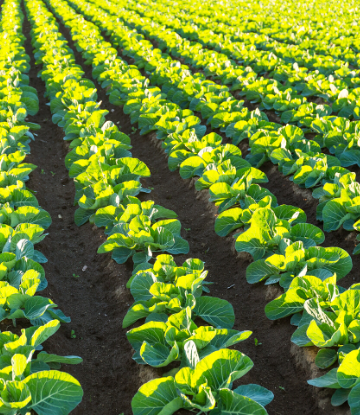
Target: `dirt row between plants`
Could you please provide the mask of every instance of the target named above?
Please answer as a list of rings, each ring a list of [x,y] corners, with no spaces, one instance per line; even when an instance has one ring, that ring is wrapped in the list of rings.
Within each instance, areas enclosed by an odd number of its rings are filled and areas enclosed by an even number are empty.
[[[36,190],[40,205],[51,213],[53,224],[49,229],[49,235],[39,248],[50,260],[44,267],[50,284],[46,292],[73,321],[65,326],[46,344],[46,350],[56,353],[80,355],[84,360],[83,365],[63,367],[81,382],[85,393],[83,402],[73,413],[77,415],[88,413],[94,415],[108,415],[131,414],[130,402],[137,389],[148,380],[165,372],[138,365],[131,359],[132,351],[121,326],[123,317],[132,301],[125,284],[131,274],[132,264],[118,265],[107,256],[96,254],[97,249],[104,239],[103,231],[88,224],[78,228],[73,219],[75,208],[73,202],[75,191],[64,164],[67,147],[62,130],[51,123],[51,114],[44,98],[44,84],[36,75],[40,68],[35,66],[29,38],[29,24],[26,19],[23,32],[27,37],[27,52],[31,57],[30,83],[39,91],[40,111],[32,120],[41,124],[42,128],[32,146],[32,153],[28,160],[39,166],[29,180],[29,187]],[[169,173],[165,156],[159,150],[150,135],[142,137],[132,131],[129,117],[123,114],[122,109],[110,105],[104,91],[97,85],[99,98],[102,102],[102,107],[110,111],[107,119],[119,124],[119,129],[132,137],[133,155],[145,162],[153,174],[143,184],[154,189],[147,197],[163,206],[176,211],[183,226],[183,235],[190,243],[189,255],[176,257],[178,263],[189,257],[198,257],[205,261],[209,275],[208,280],[216,282],[211,289],[211,294],[229,300],[234,307],[236,317],[235,328],[239,330],[249,329],[254,332],[253,337],[236,347],[252,358],[255,364],[254,368],[242,379],[241,383],[258,383],[274,392],[276,399],[267,407],[270,415],[341,414],[341,410],[330,407],[327,391],[321,392],[323,410],[319,408],[319,395],[317,390],[306,383],[309,373],[299,367],[299,362],[292,352],[290,338],[294,330],[287,319],[273,323],[265,317],[264,308],[269,299],[269,290],[263,285],[252,286],[246,283],[245,274],[248,260],[234,256],[232,238],[219,238],[214,231],[214,212],[203,197],[198,198],[191,181],[183,181],[177,172]],[[293,184],[283,177],[270,164],[264,166],[270,181],[268,187],[278,198],[279,203],[295,204],[305,210],[311,223],[316,223],[313,199],[300,192],[294,192]],[[344,238],[350,234],[341,231],[328,236],[325,245],[339,245],[351,252],[353,241]],[[65,26],[59,25],[74,52],[78,63],[85,69],[87,78],[91,79],[91,67],[85,66],[80,54],[76,50]],[[349,285],[355,275],[354,271],[344,281],[343,285]],[[254,337],[262,344],[255,347]]]

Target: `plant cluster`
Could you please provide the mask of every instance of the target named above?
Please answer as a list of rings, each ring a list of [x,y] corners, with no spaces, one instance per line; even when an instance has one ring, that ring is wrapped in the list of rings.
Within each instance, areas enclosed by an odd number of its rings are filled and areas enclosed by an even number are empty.
[[[21,330],[21,336],[7,330],[0,333],[0,413],[10,415],[35,413],[39,415],[51,414],[58,415],[66,415],[80,403],[83,393],[80,383],[67,373],[59,371],[61,364],[78,364],[83,360],[76,356],[60,356],[44,352],[42,344],[60,328],[60,322],[70,322],[70,318],[64,315],[50,298],[38,294],[48,286],[44,269],[41,264],[47,262],[45,256],[34,247],[46,237],[45,231],[51,224],[51,218],[48,212],[41,208],[36,197],[26,186],[30,173],[37,167],[30,163],[25,163],[25,159],[30,152],[30,142],[35,139],[32,131],[38,130],[41,126],[27,121],[27,117],[37,114],[39,107],[37,92],[29,84],[30,59],[23,46],[25,39],[21,30],[24,17],[18,0],[5,0],[2,5],[0,37],[1,41],[0,62],[0,294],[0,321],[11,319],[15,327],[17,319],[27,319],[32,326]]]
[[[220,76],[223,67],[227,70],[233,66],[227,58],[222,65],[210,64],[220,53],[203,49],[204,54],[199,52],[200,44],[195,48],[194,43],[183,39],[177,34],[147,18],[141,17],[126,9],[122,9],[121,20],[123,24],[119,26],[118,6],[109,1],[101,3],[97,0],[90,0],[99,7],[77,0],[70,2],[103,30],[109,33],[114,44],[122,49],[124,54],[133,58],[138,68],[143,68],[151,82],[159,86],[168,100],[182,108],[188,108],[199,113],[214,128],[220,128],[236,144],[248,137],[251,151],[246,158],[254,167],[260,167],[265,161],[270,160],[275,164],[279,164],[279,157],[285,157],[289,169],[283,169],[281,164],[278,169],[301,187],[313,188],[313,198],[320,199],[317,215],[318,219],[324,221],[324,226],[327,231],[335,230],[342,226],[349,231],[358,230],[360,217],[358,205],[358,183],[355,178],[349,192],[342,192],[341,178],[351,173],[346,167],[357,163],[357,158],[360,153],[357,147],[357,121],[350,122],[347,118],[330,116],[333,107],[307,103],[283,113],[284,116],[292,111],[294,118],[276,118],[283,123],[291,122],[295,125],[291,127],[268,121],[267,115],[259,110],[249,111],[242,101],[235,99],[228,87],[222,84],[228,83]],[[306,138],[308,132],[319,132],[318,126],[330,118],[334,123],[329,135],[336,136],[332,143],[324,139],[327,132],[319,134],[311,141]],[[154,116],[152,109],[149,114],[144,114],[139,125],[147,126],[140,131],[144,134],[152,130],[158,130],[159,116]],[[110,100],[113,104],[124,105],[124,99],[118,91],[111,91]],[[139,100],[132,100],[125,104],[125,112],[130,114],[140,106]],[[187,66],[177,61],[178,57],[202,71],[193,75]],[[267,105],[263,109],[279,111],[285,111],[287,107],[282,103],[274,108]],[[246,80],[245,85],[239,86],[243,94],[249,86],[248,69],[244,68]],[[328,148],[335,156],[327,155],[320,151],[327,141]],[[165,117],[166,122],[165,127],[170,127],[169,121],[178,121],[169,114]],[[193,60],[206,55],[209,61],[197,63]],[[198,126],[195,130],[196,137],[202,137],[202,131]],[[208,79],[208,77],[221,80],[222,85]],[[233,77],[238,83],[239,75],[236,70]],[[155,40],[161,49],[155,49],[152,43]],[[256,78],[255,83],[269,82],[268,78],[263,81]],[[178,122],[167,133],[177,130]],[[217,75],[208,72],[209,67],[213,68]],[[132,116],[132,122],[137,122],[137,116]],[[157,137],[163,139],[163,130]],[[156,99],[161,99],[160,89]],[[338,125],[348,125],[339,130]],[[338,96],[346,94],[342,89]],[[251,97],[246,98],[251,101],[258,102]],[[166,47],[167,54],[160,52]],[[161,42],[167,42],[163,48]]]

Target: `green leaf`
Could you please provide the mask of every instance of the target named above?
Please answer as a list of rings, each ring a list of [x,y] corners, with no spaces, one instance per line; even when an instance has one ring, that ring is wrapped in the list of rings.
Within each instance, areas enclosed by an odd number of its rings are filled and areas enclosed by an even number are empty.
[[[41,352],[36,356],[36,361],[39,361],[47,363],[54,363],[73,364],[77,364],[82,363],[83,359],[81,357],[75,356],[60,356],[53,354],[49,354],[45,352]]]
[[[25,383],[18,381],[10,381],[8,380],[5,385],[4,391],[2,391],[0,399],[0,409],[1,413],[11,415],[19,413],[19,409],[26,407],[31,400],[31,395],[29,389]]]
[[[135,275],[131,282],[130,290],[133,297],[135,301],[146,301],[152,298],[152,294],[149,291],[151,287],[156,281],[156,279],[153,273],[144,271],[139,273]]]
[[[31,393],[31,404],[30,408],[34,410],[38,415],[67,415],[82,401],[83,391],[78,381],[70,375],[66,373],[57,371],[45,371],[35,373],[29,376],[23,381],[28,387]]]
[[[212,390],[218,390],[225,387],[229,387],[234,381],[242,377],[253,367],[253,363],[251,359],[240,352],[236,350],[222,349],[221,350],[214,352],[200,360],[193,372],[193,383],[198,386],[203,383],[204,377]],[[175,378],[177,384],[179,379],[182,377],[182,369],[178,373]]]
[[[291,341],[298,346],[301,347],[313,345],[313,344],[307,335],[307,330],[308,326],[309,325],[305,324],[298,327],[298,328],[293,334],[291,338]]]
[[[337,376],[338,381],[340,386],[346,389],[351,388],[357,384],[360,380],[360,350],[353,350],[345,356],[343,360],[338,369]]]
[[[166,249],[166,253],[167,252],[173,255],[182,254],[187,254],[189,251],[189,243],[185,240],[179,236],[175,235],[174,234],[174,238],[175,242],[171,247]]]
[[[166,366],[179,357],[179,349],[176,343],[169,351],[169,347],[166,346],[160,343],[150,344],[145,341],[142,345],[140,350],[140,354],[143,360],[149,365],[155,367],[162,367]]]
[[[21,354],[15,354],[12,358],[11,360],[13,373],[13,380],[17,377],[22,376],[26,368],[27,364],[27,359],[25,355]]]
[[[94,212],[93,210],[89,209],[78,208],[75,212],[74,218],[76,226],[80,226],[84,224],[88,221],[90,217]]]
[[[346,402],[348,399],[349,394],[352,389],[337,389],[332,396],[331,400],[331,404],[334,406],[339,406]],[[356,398],[359,400],[359,397]]]
[[[161,415],[171,415],[183,407],[183,401],[178,395],[176,389],[174,379],[173,377],[166,377],[158,379],[154,379],[140,387],[138,391],[132,400],[131,404],[132,410],[134,415],[157,415],[161,413]]]
[[[255,401],[248,397],[240,395],[228,389],[222,389],[219,393],[220,398],[221,402],[221,415],[267,415],[267,412],[264,407]]]
[[[255,401],[259,404],[263,406],[265,406],[271,402],[274,398],[274,394],[272,392],[265,388],[261,386],[254,384],[250,384],[246,385],[242,385],[236,388],[233,392],[247,397]]]
[[[239,228],[243,226],[243,222],[241,221],[241,217],[243,210],[240,208],[233,208],[225,211],[218,215],[215,221],[215,231],[218,235],[223,237],[227,235],[234,230]]]
[[[60,324],[59,320],[53,320],[48,323],[38,328],[32,335],[30,344],[35,347],[36,347],[41,344],[45,341],[51,336],[60,328]]]
[[[348,403],[350,407],[351,411],[351,415],[360,415],[360,385],[357,385],[351,389],[349,394],[348,397]]]
[[[186,179],[188,179],[195,176],[200,176],[203,172],[206,165],[204,161],[201,157],[197,156],[193,156],[188,158],[182,162],[180,166],[180,170],[179,170],[181,178]]]
[[[305,299],[298,294],[298,290],[290,289],[283,294],[266,305],[265,310],[266,316],[271,320],[276,320],[285,317],[289,316],[303,310]]]
[[[210,343],[210,344],[218,349],[222,348],[226,348],[243,341],[247,339],[252,335],[252,331],[242,331],[240,332],[236,330],[226,329],[216,329],[216,335]]]
[[[24,312],[26,317],[30,320],[32,320],[38,318],[44,314],[47,309],[52,306],[53,306],[49,299],[44,297],[36,296],[27,300],[25,304],[25,308]]]
[[[336,362],[337,358],[337,354],[336,350],[332,349],[320,349],[315,359],[315,363],[319,368],[324,369],[328,368],[329,367]]]
[[[339,198],[335,199],[329,201],[325,206],[322,211],[322,215],[324,223],[324,231],[328,232],[337,230],[341,226],[343,222],[350,217],[350,214],[347,214],[344,203],[345,203],[344,199]]]
[[[232,306],[228,301],[216,297],[204,296],[196,299],[196,305],[194,309],[194,313],[201,318],[215,327],[222,328],[232,328],[234,324],[235,320],[234,310]]]
[[[324,387],[336,389],[342,388],[341,387],[338,382],[337,377],[337,368],[334,368],[328,372],[324,375],[320,377],[310,380],[306,381],[311,385],[317,387]]]

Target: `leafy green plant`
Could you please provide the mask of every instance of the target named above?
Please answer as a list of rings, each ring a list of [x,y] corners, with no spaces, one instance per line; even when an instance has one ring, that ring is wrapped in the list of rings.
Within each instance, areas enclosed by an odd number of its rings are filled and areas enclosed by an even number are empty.
[[[99,248],[98,253],[112,252],[112,258],[119,263],[124,263],[128,258],[132,257],[135,265],[149,260],[153,257],[153,252],[167,252],[171,254],[187,253],[189,250],[189,244],[180,236],[181,226],[180,222],[175,217],[177,216],[174,212],[155,205],[153,201],[141,202],[137,198],[132,198],[125,210],[121,205],[116,213],[116,208],[112,209],[118,217],[118,220],[114,221],[107,240]],[[104,211],[100,211],[97,220],[101,219],[100,214],[103,215]],[[173,219],[167,219],[157,220],[161,218],[175,218]]]
[[[272,255],[265,259],[260,259],[255,261],[249,265],[246,271],[246,277],[248,282],[253,284],[262,281],[266,281],[266,284],[273,284],[278,282],[285,289],[289,288],[294,278],[309,275],[325,280],[336,272],[338,280],[346,276],[352,270],[352,261],[350,255],[345,251],[340,248],[334,247],[324,247],[314,246],[306,249],[301,240],[290,244],[283,244],[279,246],[280,252]]]
[[[135,415],[139,414],[144,411],[144,399],[147,403],[145,413],[159,414],[162,407],[167,407],[171,414],[182,408],[207,412],[214,410],[235,413],[252,414],[256,412],[260,414],[267,414],[264,406],[273,400],[273,394],[266,389],[257,385],[243,385],[231,391],[233,382],[246,374],[253,366],[251,359],[236,350],[223,349],[213,352],[200,360],[193,341],[189,341],[184,350],[187,356],[190,366],[180,369],[174,377],[169,377],[152,380],[141,387],[132,401],[132,409]]]
[[[131,330],[127,334],[127,338],[135,350],[134,360],[141,364],[145,363],[154,367],[161,367],[166,366],[174,361],[180,361],[182,366],[188,366],[186,353],[184,351],[188,342],[193,342],[200,357],[203,357],[217,350],[231,346],[245,340],[251,335],[251,331],[246,331],[240,332],[236,330],[226,329],[217,329],[211,326],[203,326],[197,327],[191,318],[192,313],[190,307],[179,312],[168,317],[158,315],[153,317],[156,320],[151,320],[151,314],[147,319],[147,323]]]
[[[1,349],[0,358],[1,373],[0,378],[2,397],[0,405],[0,412],[17,414],[24,413],[31,410],[40,415],[50,410],[54,414],[67,414],[79,404],[84,394],[78,381],[68,374],[58,371],[62,363],[67,364],[76,364],[81,363],[82,359],[76,356],[60,356],[44,352],[36,353],[43,348],[41,344],[57,331],[60,326],[59,321],[53,320],[42,326],[36,326],[21,330],[21,337],[8,331],[1,333],[0,338]]]
[[[309,248],[323,242],[325,238],[323,232],[317,227],[311,224],[305,223],[298,223],[294,225],[285,219],[281,219],[277,218],[276,213],[270,208],[258,208],[251,217],[249,229],[239,235],[236,240],[235,249],[239,252],[247,252],[252,255],[255,260],[268,256],[274,253],[279,253],[288,246],[297,241],[301,241],[304,245],[304,247]]]
[[[186,309],[191,310],[190,315],[198,316],[215,327],[222,328],[232,328],[235,320],[233,308],[227,301],[219,298],[207,296],[202,297],[203,291],[208,292],[207,283],[204,281],[208,273],[204,270],[204,263],[197,259],[189,259],[181,267],[177,267],[172,257],[168,255],[159,255],[153,267],[146,264],[139,264],[140,270],[134,274],[128,284],[135,301],[128,311],[123,322],[123,327],[128,327],[139,319],[146,317],[148,322],[155,316],[163,321],[167,321],[167,315],[176,314]]]

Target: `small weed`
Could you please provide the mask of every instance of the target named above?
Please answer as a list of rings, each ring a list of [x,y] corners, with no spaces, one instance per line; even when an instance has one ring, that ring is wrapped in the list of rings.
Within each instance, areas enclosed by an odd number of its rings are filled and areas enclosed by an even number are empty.
[[[56,173],[55,173],[51,171],[52,176],[54,177]]]
[[[80,276],[74,273],[73,276],[75,278],[79,278]]]
[[[137,132],[138,130],[134,127],[132,127],[132,132],[129,134],[133,134]]]
[[[255,346],[259,346],[263,344],[259,342],[257,338],[254,339]]]
[[[44,170],[45,169],[41,169],[41,174],[46,174]]]
[[[281,386],[279,386],[279,389],[283,390],[284,392],[285,390],[285,388]]]
[[[75,339],[77,337],[75,333],[75,330],[71,330],[71,335],[70,335],[72,339]]]
[[[205,251],[204,253],[207,254],[209,252],[210,248],[209,246]]]
[[[184,227],[185,231],[190,231],[192,229],[190,228],[185,228]]]

